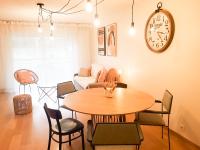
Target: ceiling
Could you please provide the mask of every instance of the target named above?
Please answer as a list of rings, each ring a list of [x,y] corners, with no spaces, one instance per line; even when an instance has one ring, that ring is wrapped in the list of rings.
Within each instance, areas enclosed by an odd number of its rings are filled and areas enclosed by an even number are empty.
[[[57,10],[61,8],[62,6],[68,2],[68,0],[0,0],[0,20],[5,20],[26,21],[37,21],[38,12],[38,8],[37,3],[44,3],[44,7],[51,10]],[[94,14],[85,12],[75,14],[71,15],[63,15],[59,14],[57,15],[55,14],[52,19],[56,22],[64,22],[85,23],[91,23],[93,19]],[[103,7],[103,10],[118,9],[119,9],[124,6],[130,5],[131,4],[131,0],[104,0],[104,2],[99,5],[99,7]],[[81,0],[71,0],[70,2],[70,6],[72,6],[80,1]],[[80,7],[75,10],[78,10],[83,9],[84,7],[85,2],[83,2],[83,3]],[[95,0],[91,1],[95,4]]]

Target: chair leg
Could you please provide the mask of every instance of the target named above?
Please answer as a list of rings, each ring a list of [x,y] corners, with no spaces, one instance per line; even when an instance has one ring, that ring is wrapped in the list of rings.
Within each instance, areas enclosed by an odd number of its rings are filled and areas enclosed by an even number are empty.
[[[163,125],[162,127],[162,140],[163,138]]]
[[[138,145],[138,150],[140,149],[140,145]]]
[[[24,86],[24,95],[25,93],[25,84]]]
[[[73,110],[72,113],[72,118],[74,118],[73,114]]]
[[[20,93],[20,89],[21,83],[19,86],[19,95]]]
[[[51,131],[49,131],[49,137],[48,146],[48,150],[50,150],[51,142]]]
[[[75,110],[74,114],[75,112],[75,119],[77,119],[77,115]]]
[[[59,150],[62,150],[62,135],[59,135]]]
[[[170,134],[169,125],[168,127],[168,137],[169,149],[170,150]]]
[[[82,128],[81,132],[82,140],[82,150],[85,150],[84,137],[84,132]]]
[[[140,149],[140,145],[136,145],[136,150],[139,150]]]
[[[140,149],[140,145],[138,145],[138,150]]]
[[[29,83],[29,88],[31,93],[31,87]]]
[[[95,145],[92,145],[91,143],[92,150],[95,150]]]
[[[71,134],[69,134],[69,144],[71,147]]]
[[[170,150],[170,134],[169,123],[170,125],[169,120],[169,114],[168,116],[168,127],[167,125],[168,129],[168,137],[169,149]]]
[[[77,115],[75,111],[72,111],[72,118],[76,117],[74,118],[77,119]]]

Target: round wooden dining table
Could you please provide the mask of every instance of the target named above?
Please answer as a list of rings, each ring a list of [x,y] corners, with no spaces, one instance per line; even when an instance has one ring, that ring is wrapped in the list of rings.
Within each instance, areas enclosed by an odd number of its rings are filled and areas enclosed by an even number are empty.
[[[107,97],[105,93],[105,89],[103,88],[90,88],[92,89],[87,89],[78,91],[67,95],[65,98],[64,102],[64,106],[65,106],[77,112],[93,115],[114,115],[125,114],[129,114],[141,111],[149,108],[154,104],[155,98],[149,94],[145,92],[136,90],[134,89],[130,89],[116,88],[112,94],[112,97]]]

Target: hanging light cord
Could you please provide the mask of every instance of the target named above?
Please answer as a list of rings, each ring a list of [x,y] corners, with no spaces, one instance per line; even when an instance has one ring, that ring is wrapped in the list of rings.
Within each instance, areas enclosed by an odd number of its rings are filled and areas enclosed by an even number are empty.
[[[56,11],[57,12],[61,12],[64,8],[68,6],[71,0],[68,0],[68,1],[63,7]]]
[[[44,11],[45,13],[54,14],[61,14],[65,15],[74,14],[85,11],[86,10],[82,9],[74,11],[69,12],[69,11],[74,9],[76,8],[86,0],[81,0],[77,3],[71,7],[65,10],[64,9],[68,6],[71,1],[72,0],[68,0],[66,4],[58,10],[57,11],[53,11],[49,9],[47,9],[43,7],[41,7],[41,11]],[[96,6],[100,4],[105,0],[100,0],[99,2],[96,0],[96,2],[95,6],[98,7]]]
[[[96,1],[96,16],[97,14],[97,0]]]
[[[79,6],[84,0],[79,1],[76,5],[75,5],[68,9],[62,12],[66,12],[71,10]]]
[[[133,22],[133,12],[134,0],[133,0],[132,5],[132,24]]]
[[[80,0],[73,4],[70,5],[72,6],[69,6],[71,1],[73,0],[67,0],[67,1],[61,8],[56,10],[55,12],[55,10],[51,10],[46,8],[44,8],[44,4],[42,3],[37,3],[38,7],[39,5],[38,21],[38,28],[42,27],[40,25],[41,21],[50,21],[50,26],[51,24],[50,31],[50,36],[53,36],[53,20],[52,18],[54,14],[59,14],[66,15],[79,13],[85,11],[85,9],[79,9],[79,5],[80,7],[81,5],[85,0]],[[94,4],[96,8],[96,16],[97,14],[97,6],[103,2],[105,0],[96,0],[96,3]],[[47,14],[47,17],[45,17],[43,16],[44,12],[46,16]]]

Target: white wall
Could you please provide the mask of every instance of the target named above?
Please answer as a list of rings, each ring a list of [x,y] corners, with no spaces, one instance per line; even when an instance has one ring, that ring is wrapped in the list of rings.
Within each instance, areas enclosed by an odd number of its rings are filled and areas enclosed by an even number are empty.
[[[113,5],[109,7],[106,4],[106,0],[99,8],[99,13],[101,21],[101,26],[105,26],[112,23],[117,23],[118,44],[117,47],[117,57],[103,56],[99,56],[97,53],[97,49],[95,46],[94,48],[92,61],[98,63],[108,66],[113,66],[122,69],[123,73],[122,74],[124,80],[130,88],[134,87],[150,93],[157,98],[161,98],[164,91],[166,89],[170,90],[174,95],[174,99],[173,103],[170,128],[200,146],[200,102],[200,43],[199,39],[200,33],[200,12],[199,8],[200,4],[200,0],[173,0],[163,1],[163,8],[169,10],[173,16],[175,21],[175,34],[172,42],[170,46],[167,50],[160,54],[151,52],[146,45],[144,37],[144,31],[146,22],[148,17],[156,8],[158,0],[135,0],[134,11],[134,18],[136,34],[133,38],[128,35],[128,29],[131,22],[131,0],[117,0],[122,2],[122,4],[118,6]],[[96,28],[94,31],[94,38],[97,39],[96,34]],[[93,45],[97,45],[97,40],[95,40]]]

